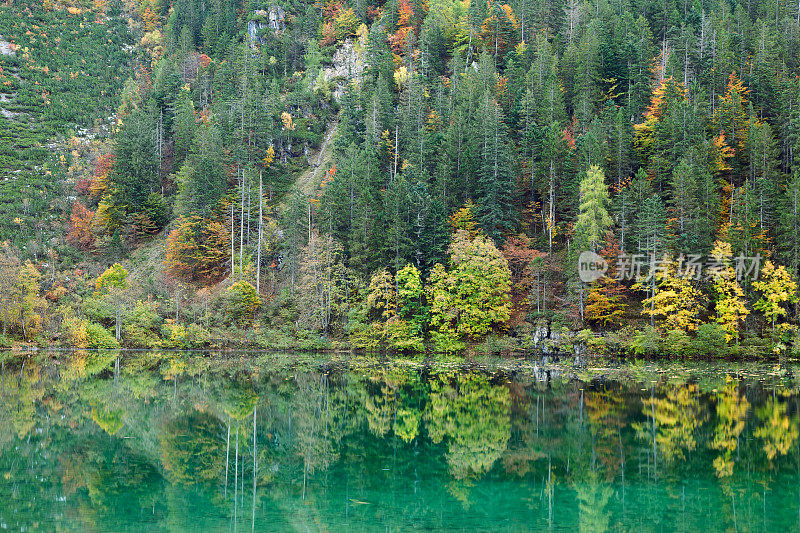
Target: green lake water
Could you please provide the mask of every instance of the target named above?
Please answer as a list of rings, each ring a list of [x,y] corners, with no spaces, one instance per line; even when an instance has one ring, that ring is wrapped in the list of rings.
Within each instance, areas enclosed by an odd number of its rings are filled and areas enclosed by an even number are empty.
[[[800,400],[796,368],[751,365],[643,364],[573,369],[552,367],[547,374],[532,363],[514,362],[466,366],[458,361],[327,365],[319,361],[294,362],[291,357],[239,355],[227,360],[186,354],[123,354],[119,371],[109,355],[79,353],[60,356],[62,363],[6,364],[0,393],[0,529],[17,531],[665,531],[800,531]]]

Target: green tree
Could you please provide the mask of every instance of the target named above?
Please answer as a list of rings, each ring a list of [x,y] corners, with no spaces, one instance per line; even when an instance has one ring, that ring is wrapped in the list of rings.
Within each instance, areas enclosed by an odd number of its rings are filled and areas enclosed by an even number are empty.
[[[27,261],[18,268],[15,284],[12,289],[13,296],[10,315],[15,317],[24,339],[29,340],[39,333],[43,319],[42,314],[46,306],[46,302],[40,295],[40,286],[41,274],[32,262]]]
[[[115,328],[115,337],[118,342],[121,337],[123,322],[128,302],[129,290],[128,272],[120,263],[114,263],[101,274],[95,282],[95,298],[101,298],[109,303],[113,309]]]
[[[597,250],[605,236],[605,232],[611,225],[612,221],[608,211],[610,201],[608,189],[605,183],[605,175],[598,165],[592,165],[580,183],[580,211],[575,226],[575,234],[580,243],[593,251]]]
[[[155,120],[149,112],[143,109],[138,109],[122,119],[122,124],[114,139],[115,147],[116,161],[110,177],[111,183],[109,187],[112,204],[128,215],[139,212],[151,193],[160,191],[159,161],[156,156],[156,129]]]
[[[490,332],[493,327],[503,325],[510,316],[510,282],[511,276],[507,261],[491,240],[480,234],[471,239],[466,231],[457,231],[449,248],[450,258],[447,268],[437,263],[430,273],[426,290],[431,308],[431,325],[434,329],[433,335],[438,347],[446,351],[459,348],[463,338],[478,338]]]
[[[254,314],[261,304],[260,298],[254,286],[246,281],[238,281],[230,286],[227,290],[226,307],[226,311],[228,315],[235,324],[242,327],[252,321]]]

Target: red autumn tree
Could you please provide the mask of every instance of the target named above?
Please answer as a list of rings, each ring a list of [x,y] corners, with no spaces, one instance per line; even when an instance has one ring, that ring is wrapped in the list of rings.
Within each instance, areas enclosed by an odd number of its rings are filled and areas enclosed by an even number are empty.
[[[547,254],[533,248],[529,238],[524,235],[516,235],[508,238],[502,249],[502,252],[508,263],[511,274],[512,288],[511,292],[512,302],[512,321],[521,318],[530,308],[532,291],[537,290],[538,299],[538,288],[541,284],[541,274],[540,267],[543,259]]]
[[[611,232],[606,232],[606,246],[600,250],[599,254],[607,261],[609,268],[605,276],[592,282],[585,310],[585,316],[587,321],[605,328],[619,324],[626,308],[624,288],[617,276],[617,265],[620,253],[619,242]]]

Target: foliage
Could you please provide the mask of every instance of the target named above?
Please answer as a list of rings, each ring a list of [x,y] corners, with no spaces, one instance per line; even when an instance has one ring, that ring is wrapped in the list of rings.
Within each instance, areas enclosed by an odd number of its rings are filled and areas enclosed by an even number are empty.
[[[580,198],[579,213],[575,225],[575,234],[581,244],[586,246],[592,251],[596,250],[601,243],[607,229],[611,224],[611,218],[608,211],[608,207],[610,200],[608,191],[605,181],[605,176],[600,166],[592,165],[580,183]]]
[[[658,282],[653,296],[642,301],[643,309],[643,314],[656,318],[660,318],[663,324],[668,330],[679,329],[690,332],[696,330],[701,322],[701,313],[704,309],[704,296],[686,277],[675,275],[673,266],[669,263],[667,268],[653,274]]]
[[[759,279],[753,283],[753,288],[761,293],[761,298],[754,303],[754,308],[762,312],[771,322],[774,330],[776,318],[788,314],[783,304],[797,302],[797,284],[790,276],[783,265],[776,266],[771,260],[767,260],[760,273]]]
[[[90,348],[111,349],[116,349],[120,347],[119,343],[113,334],[100,325],[92,322],[85,324],[86,347]]]
[[[510,316],[510,274],[508,263],[490,239],[481,235],[471,238],[465,230],[458,230],[455,235],[449,249],[450,257],[447,270],[442,264],[435,265],[429,276],[426,292],[430,303],[431,323],[437,334],[436,341],[445,352],[463,337],[479,338],[489,332],[493,326],[502,325]]]
[[[712,257],[716,263],[716,267],[713,272],[713,287],[716,294],[716,320],[726,332],[726,341],[739,338],[739,323],[750,313],[745,304],[744,293],[736,278],[735,272],[731,264],[731,244],[717,240],[712,251]]]
[[[230,286],[227,290],[226,299],[226,308],[228,316],[240,327],[250,323],[254,314],[261,304],[261,301],[255,287],[246,281],[238,281]]]

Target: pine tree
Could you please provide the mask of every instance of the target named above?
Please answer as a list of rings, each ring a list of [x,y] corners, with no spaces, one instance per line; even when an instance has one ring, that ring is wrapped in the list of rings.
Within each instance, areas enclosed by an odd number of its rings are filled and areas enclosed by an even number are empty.
[[[697,187],[695,179],[695,170],[683,158],[673,172],[670,182],[670,210],[674,224],[673,232],[678,236],[678,249],[682,251],[692,251],[698,249],[699,239],[695,232],[696,226],[693,220],[697,212],[696,200],[697,196]]]
[[[780,238],[778,243],[781,256],[790,267],[790,271],[795,275],[800,275],[800,171],[795,170],[789,179],[781,203],[782,208],[779,223]]]
[[[593,165],[588,170],[585,177],[581,180],[580,193],[580,211],[575,226],[576,241],[591,250],[596,250],[602,242],[607,228],[611,226],[612,221],[608,211],[610,201],[608,189],[605,183],[605,175],[599,166]]]
[[[514,182],[510,167],[511,159],[508,152],[507,139],[501,111],[487,93],[482,111],[483,119],[481,138],[482,147],[478,173],[478,194],[475,199],[478,206],[480,222],[487,235],[498,240],[504,231],[510,230],[513,224],[511,199],[513,192]]]
[[[114,205],[131,214],[138,212],[145,202],[150,193],[160,191],[159,162],[156,157],[156,149],[155,120],[149,112],[139,108],[123,119],[122,125],[115,138],[115,147],[116,161],[110,179],[111,199]]]
[[[192,144],[191,153],[177,175],[178,189],[176,200],[176,210],[179,215],[187,215],[194,213],[205,215],[217,207],[217,203],[224,194],[227,186],[224,164],[225,158],[218,129],[212,125],[203,125],[198,128]]]

